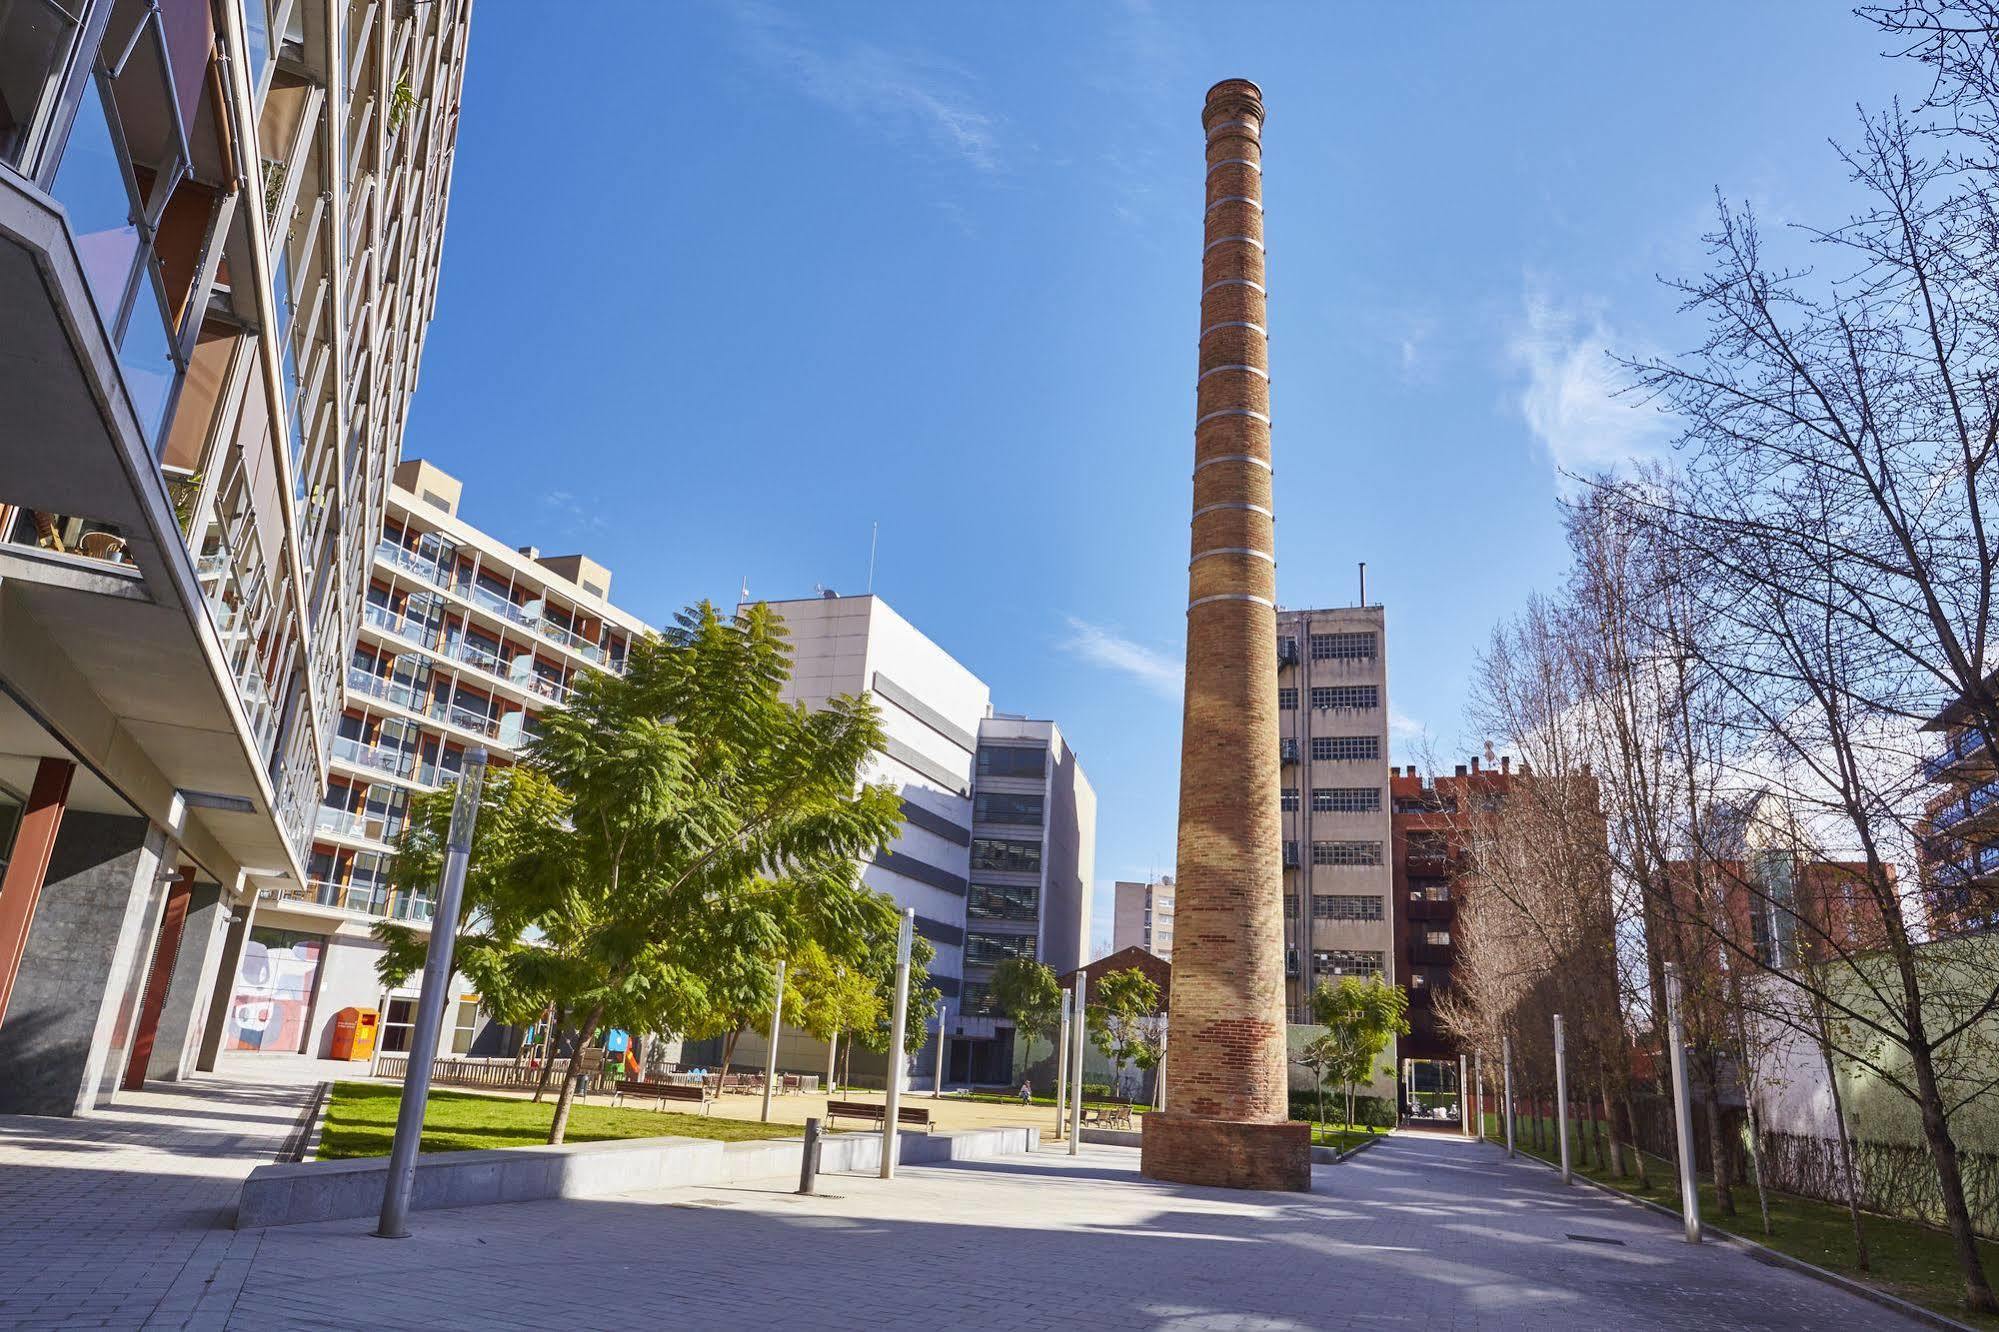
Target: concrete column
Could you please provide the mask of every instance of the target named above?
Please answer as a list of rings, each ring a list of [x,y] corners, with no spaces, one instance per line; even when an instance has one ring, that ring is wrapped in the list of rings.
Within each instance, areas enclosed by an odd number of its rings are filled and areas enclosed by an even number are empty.
[[[225,917],[223,942],[214,960],[209,1004],[198,1047],[197,1070],[207,1072],[216,1070],[226,1033],[228,1017],[235,991],[236,978],[254,919],[258,898],[254,889],[239,886],[237,896],[225,895],[223,906]]]
[[[110,1098],[123,1072],[166,889],[158,874],[166,838],[143,817],[71,811],[62,819],[12,991],[6,1024],[0,1026],[0,1112],[63,1115],[83,1113]]]
[[[1173,989],[1174,1036],[1166,1060],[1176,1108],[1144,1117],[1142,1173],[1171,1182],[1259,1189],[1310,1188],[1310,1126],[1289,1124],[1283,922],[1273,514],[1260,144],[1264,110],[1260,88],[1235,78],[1210,88],[1202,116],[1206,139],[1206,198],[1194,454]],[[1309,947],[1309,915],[1301,919],[1301,946]]]
[[[123,1090],[143,1090],[179,952],[188,909],[190,886],[180,874],[170,874],[159,926],[146,962],[142,998],[120,1084]]]

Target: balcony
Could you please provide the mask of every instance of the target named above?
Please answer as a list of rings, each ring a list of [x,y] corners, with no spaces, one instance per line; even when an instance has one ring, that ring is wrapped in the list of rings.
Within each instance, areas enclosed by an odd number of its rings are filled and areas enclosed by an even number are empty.
[[[1999,844],[1969,849],[1956,857],[1938,861],[1930,867],[1930,874],[1935,883],[1946,886],[1972,886],[1984,884],[1999,873]]]
[[[358,668],[350,668],[347,677],[347,684],[350,691],[415,712],[423,712],[425,703],[423,692],[414,686]]]
[[[1455,956],[1453,947],[1449,945],[1437,945],[1420,942],[1420,935],[1417,940],[1413,940],[1408,946],[1408,961],[1415,966],[1443,966],[1447,967],[1453,963]]]
[[[1964,729],[1955,733],[1942,753],[1922,760],[1920,767],[1923,775],[1932,780],[1941,778],[1956,769],[1962,768],[1974,773],[1989,773],[1992,769],[1991,755],[1981,735],[1975,729]]]
[[[427,924],[432,918],[432,904],[428,894],[394,889],[385,883],[341,883],[314,879],[302,886],[290,885],[264,892],[265,898],[278,902],[298,902],[344,911],[357,915]]]
[[[377,544],[377,558],[393,567],[409,573],[439,588],[449,588],[449,583],[443,570],[435,561],[426,558],[390,540],[384,539]]]
[[[1454,903],[1447,899],[1435,900],[1412,895],[1408,908],[1408,918],[1413,921],[1436,922],[1449,921],[1454,917],[1455,911]]]
[[[1969,789],[1961,800],[1953,801],[1937,810],[1932,825],[1939,830],[1953,829],[1982,818],[1999,802],[1999,780],[1991,780]]]
[[[345,737],[336,737],[332,746],[332,757],[353,765],[400,778],[408,778],[415,763],[415,754],[367,744]]]

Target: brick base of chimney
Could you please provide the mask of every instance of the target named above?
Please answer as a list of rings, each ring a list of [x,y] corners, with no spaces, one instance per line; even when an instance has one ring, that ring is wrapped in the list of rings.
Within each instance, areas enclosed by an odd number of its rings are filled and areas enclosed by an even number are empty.
[[[1303,1192],[1311,1189],[1311,1125],[1303,1123],[1226,1121],[1160,1112],[1142,1115],[1141,1174],[1165,1182],[1224,1188]]]

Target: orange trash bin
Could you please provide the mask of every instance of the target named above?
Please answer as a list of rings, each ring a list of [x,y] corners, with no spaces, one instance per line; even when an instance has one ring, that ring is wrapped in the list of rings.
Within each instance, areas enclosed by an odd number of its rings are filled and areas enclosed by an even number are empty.
[[[379,1011],[371,1008],[348,1007],[341,1010],[335,1016],[333,1036],[330,1057],[335,1060],[358,1061],[370,1059],[375,1047],[379,1023]]]

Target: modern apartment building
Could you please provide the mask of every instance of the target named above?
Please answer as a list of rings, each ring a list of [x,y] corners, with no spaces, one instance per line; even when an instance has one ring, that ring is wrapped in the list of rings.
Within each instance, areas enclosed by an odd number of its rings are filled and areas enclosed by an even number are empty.
[[[863,867],[863,881],[916,911],[916,929],[936,950],[930,974],[946,1005],[948,1080],[1003,1083],[1010,1077],[1012,1024],[992,1010],[986,985],[995,966],[1009,956],[1036,956],[1063,972],[1081,964],[1087,943],[1095,831],[1095,796],[1075,755],[1055,723],[993,712],[988,685],[876,597],[827,594],[771,604],[784,618],[795,659],[786,698],[814,708],[839,695],[870,694],[882,714],[886,740],[868,779],[892,783],[901,791],[905,823],[896,841]],[[780,1062],[801,1072],[822,1072],[825,1046],[788,1031],[780,1044]],[[739,1041],[734,1058],[743,1065],[759,1064],[764,1044],[753,1032]],[[851,1065],[857,1076],[877,1074],[882,1062],[856,1050]],[[917,1076],[930,1077],[935,1051],[914,1051]],[[714,1058],[716,1052],[697,1045],[688,1059]]]
[[[1284,844],[1287,1005],[1292,1023],[1310,1022],[1309,997],[1318,982],[1350,975],[1398,978],[1393,929],[1387,676],[1384,609],[1374,605],[1314,610],[1280,610],[1277,615],[1281,799]]]
[[[264,888],[238,965],[224,1048],[327,1055],[336,1015],[347,1005],[381,1010],[381,1049],[406,1049],[419,978],[385,995],[374,972],[380,950],[369,930],[379,917],[428,926],[432,884],[392,884],[388,870],[414,794],[455,782],[468,748],[483,746],[496,767],[512,763],[544,711],[559,706],[580,674],[619,669],[644,623],[609,604],[611,572],[583,555],[550,557],[499,542],[460,517],[461,483],[432,464],[412,459],[395,468],[382,535],[373,549],[359,636],[342,678],[343,699],[332,746],[330,783],[316,812],[304,883]],[[460,987],[451,997],[452,1028],[442,1050],[465,1054],[479,1028],[478,997]]]
[[[175,1077],[213,1059],[220,1030],[216,964],[258,892],[302,886],[372,554],[434,300],[470,21],[470,0],[411,4],[372,0],[67,0],[15,9],[0,29],[0,624],[0,1038],[0,1111],[81,1112],[147,1077]]]
[[[1999,929],[1999,766],[1993,762],[1993,749],[1979,729],[1972,709],[1959,699],[1924,727],[1942,737],[1938,752],[1924,762],[1924,772],[1939,788],[1919,831],[1918,866],[1925,915],[1931,937]],[[1989,691],[1999,680],[1997,675],[1986,680]]]
[[[1133,947],[1141,948],[1166,961],[1171,961],[1174,931],[1175,900],[1174,881],[1170,875],[1149,881],[1117,881],[1114,886],[1114,916],[1111,949],[1116,952]]]

